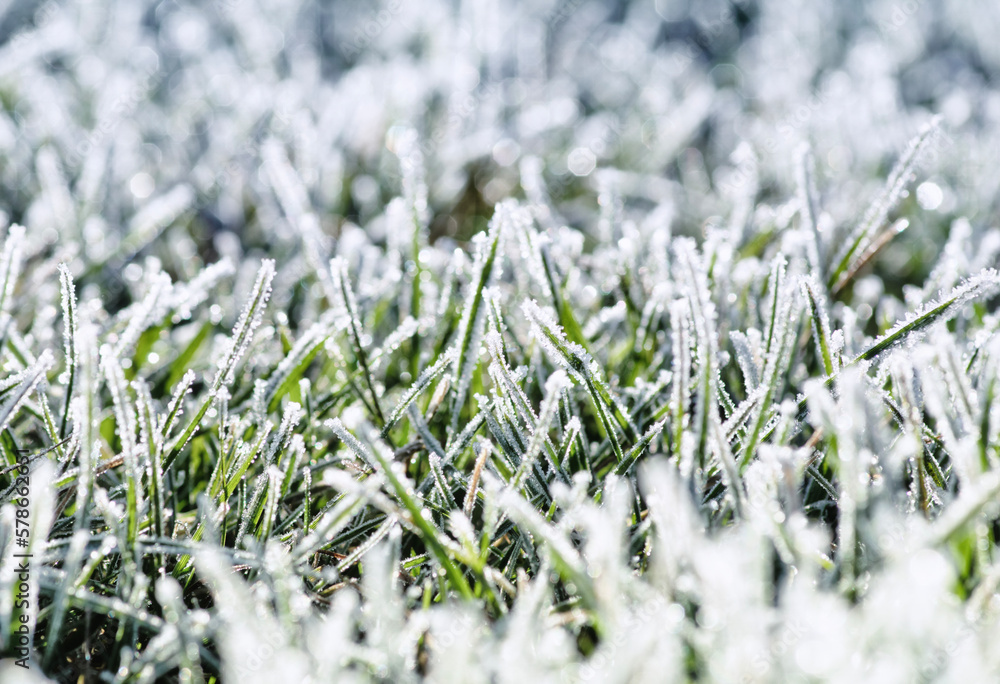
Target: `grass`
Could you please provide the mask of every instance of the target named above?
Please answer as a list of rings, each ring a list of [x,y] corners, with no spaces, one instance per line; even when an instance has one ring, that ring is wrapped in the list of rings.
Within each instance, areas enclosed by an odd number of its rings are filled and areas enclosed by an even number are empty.
[[[337,257],[328,266],[337,297],[316,302],[334,315],[279,333],[269,301],[277,266],[265,259],[236,321],[216,351],[167,344],[159,362],[149,363],[149,340],[170,340],[202,325],[224,334],[208,315],[212,292],[182,320],[169,305],[154,312],[146,297],[130,318],[99,328],[78,300],[70,271],[62,268],[64,351],[57,365],[49,349],[4,381],[4,446],[9,465],[20,447],[32,454],[32,520],[52,519],[47,536],[36,538],[38,611],[31,621],[43,668],[60,677],[59,655],[89,648],[75,640],[103,640],[116,681],[175,676],[209,681],[241,663],[227,630],[263,609],[282,627],[282,649],[316,658],[305,626],[342,620],[357,651],[337,666],[371,674],[383,666],[366,613],[333,609],[359,588],[363,606],[372,601],[370,582],[410,588],[380,599],[398,613],[396,640],[413,628],[422,634],[409,657],[444,658],[421,621],[440,607],[467,605],[479,614],[486,644],[508,640],[502,627],[529,600],[558,620],[560,633],[576,642],[562,667],[583,667],[620,633],[622,616],[647,594],[668,597],[696,630],[711,580],[679,570],[714,545],[731,552],[748,538],[772,550],[778,568],[813,576],[820,594],[860,603],[894,554],[864,541],[869,517],[885,505],[926,518],[925,547],[958,563],[957,583],[972,584],[984,569],[961,549],[993,534],[976,521],[989,496],[999,444],[986,399],[997,361],[995,345],[980,346],[966,376],[957,372],[941,344],[963,344],[945,325],[960,320],[966,340],[989,321],[970,301],[990,301],[1000,287],[995,271],[978,273],[854,351],[834,347],[825,302],[836,298],[812,277],[806,251],[748,260],[724,237],[699,246],[684,237],[672,240],[670,289],[677,294],[669,317],[610,316],[615,307],[579,305],[558,265],[539,275],[537,262],[513,250],[518,230],[536,242],[543,234],[518,204],[508,203],[495,216],[487,239],[436,313],[402,335],[406,281],[394,279],[377,295],[357,297],[348,258]],[[590,352],[568,338],[553,309],[530,299],[518,284],[552,276],[560,298],[581,323]],[[744,305],[722,306],[719,275],[749,263],[759,270],[745,281]],[[918,371],[907,355],[892,354],[930,328],[938,333]],[[258,587],[250,605],[224,605],[227,590],[214,584]],[[720,320],[751,348],[743,362],[718,332]],[[425,302],[449,274],[425,264]],[[371,554],[387,554],[399,565],[381,565],[391,578],[370,578]],[[939,402],[934,413],[916,394],[950,397],[961,387],[965,402]],[[48,406],[68,405],[68,434],[57,429]],[[680,516],[693,526],[676,539],[666,516]],[[808,536],[837,520],[831,540],[818,545]],[[10,231],[4,254],[19,254],[23,231]],[[636,345],[640,336],[672,340],[663,348]],[[976,445],[980,458],[962,463],[964,444]],[[419,358],[419,378],[406,382],[411,356]],[[657,383],[664,361],[680,356],[667,377]],[[790,611],[747,600],[746,610]],[[787,580],[775,580],[769,591],[790,592]],[[164,300],[183,287],[164,281]],[[726,531],[716,542],[695,529]],[[577,283],[599,274],[577,269]],[[673,627],[656,639],[683,638]],[[299,278],[319,284],[321,277],[307,271]],[[795,397],[802,397],[809,411],[795,411]],[[286,666],[276,649],[272,668]]]
[[[775,150],[758,137],[767,98],[736,106],[755,125],[734,124],[725,30],[702,35],[706,64],[672,60],[677,37],[636,51],[669,75],[661,93],[678,119],[667,126],[643,96],[619,101],[604,68],[646,74],[621,48],[653,21],[634,6],[613,22],[574,2],[552,21],[525,7],[517,18],[553,37],[549,59],[565,68],[572,98],[551,84],[519,100],[530,79],[479,91],[464,107],[440,110],[442,85],[429,70],[412,102],[395,90],[438,53],[473,59],[436,41],[458,27],[446,5],[426,0],[415,14],[394,5],[355,62],[327,63],[335,53],[309,42],[297,53],[292,37],[327,20],[315,7],[270,17],[267,7],[151,10],[148,16],[103,1],[129,59],[87,34],[77,43],[56,41],[72,8],[35,15],[16,44],[36,46],[21,75],[0,74],[0,134],[9,127],[16,142],[0,150],[0,443],[0,680],[97,682],[544,681],[656,682],[992,681],[996,665],[1000,435],[997,413],[1000,231],[990,228],[991,189],[954,181],[964,160],[956,146],[986,133],[944,135],[946,120],[912,105],[895,112],[911,140],[886,143],[869,120],[850,120],[849,164],[837,167],[839,131],[820,117]],[[750,30],[780,37],[772,5],[739,6],[734,59],[746,68]],[[122,101],[114,75],[131,74],[152,50],[160,76]],[[573,51],[573,36],[591,35],[604,67]],[[867,35],[839,5],[849,46]],[[425,24],[426,50],[393,36]],[[726,131],[739,129],[752,139],[730,158]],[[43,90],[94,110],[85,115],[40,97]],[[364,89],[375,73],[388,89],[385,101]],[[360,9],[336,5],[348,23],[365,21]],[[66,115],[51,132],[43,103]],[[20,553],[31,554],[29,575],[19,576]],[[210,115],[190,107],[218,99]],[[93,64],[114,68],[95,82]],[[72,133],[88,131],[82,154]],[[230,80],[246,91],[226,99]],[[856,116],[885,117],[859,105]]]

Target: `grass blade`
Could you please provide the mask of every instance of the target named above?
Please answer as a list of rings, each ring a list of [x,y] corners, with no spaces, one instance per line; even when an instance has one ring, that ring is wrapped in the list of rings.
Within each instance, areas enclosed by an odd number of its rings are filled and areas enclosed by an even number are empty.
[[[989,298],[1000,292],[1000,273],[995,269],[987,269],[974,276],[969,278],[939,299],[925,304],[892,327],[853,359],[852,363],[876,360],[884,356],[887,352],[904,343],[911,342],[933,324],[946,322],[956,315],[964,305],[974,300]]]
[[[478,240],[473,267],[473,279],[467,294],[460,321],[452,372],[452,386],[454,390],[452,406],[451,432],[456,433],[461,410],[465,403],[473,375],[479,361],[480,341],[485,323],[484,292],[494,276],[499,245],[504,234],[504,227],[513,208],[512,204],[502,204],[497,206],[487,234]]]

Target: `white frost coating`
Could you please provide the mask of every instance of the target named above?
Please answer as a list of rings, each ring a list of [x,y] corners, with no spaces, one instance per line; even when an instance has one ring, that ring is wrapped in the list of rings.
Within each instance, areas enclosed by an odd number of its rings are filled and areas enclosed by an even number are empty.
[[[374,470],[378,470],[376,461],[367,448],[362,445],[346,428],[339,418],[335,418],[326,422],[326,424],[357,458]]]
[[[135,411],[127,392],[127,385],[119,357],[109,345],[103,345],[100,350],[101,364],[104,372],[106,384],[112,396],[115,418],[118,424],[119,436],[122,442],[123,454],[127,460],[135,458],[137,433],[138,425]]]
[[[334,303],[339,319],[336,324],[338,328],[347,328],[352,336],[360,340],[363,326],[359,317],[357,301],[348,274],[348,262],[344,257],[338,256],[330,260],[329,269],[332,275],[334,287],[336,294]]]
[[[228,351],[218,365],[218,370],[212,385],[216,390],[224,384],[231,384],[235,376],[236,366],[251,344],[254,333],[261,322],[271,291],[271,286],[275,273],[274,259],[263,259],[248,301],[243,310],[239,319],[234,327],[230,338]]]
[[[699,444],[701,467],[705,468],[708,461],[707,451],[711,449],[721,466],[728,493],[738,514],[742,506],[742,486],[727,435],[718,412],[720,377],[718,357],[719,353],[716,309],[709,289],[707,274],[692,242],[678,237],[674,243],[677,268],[682,272],[682,290],[686,295],[695,332],[696,361],[699,373],[698,402],[694,420],[696,434]]]
[[[457,344],[458,349],[452,370],[452,382],[454,389],[452,407],[459,407],[464,404],[473,373],[478,364],[480,352],[480,343],[486,319],[486,309],[484,303],[484,291],[499,270],[497,266],[499,245],[510,217],[516,206],[512,201],[497,205],[487,234],[478,236],[478,242],[472,268],[472,280],[469,286],[458,329]],[[455,410],[452,429],[456,431],[458,414]]]
[[[196,373],[192,370],[188,370],[182,377],[175,388],[170,402],[168,406],[166,415],[162,417],[162,421],[159,427],[161,437],[165,439],[169,436],[171,430],[176,421],[183,412],[183,401],[185,396],[190,392],[191,388],[197,377]]]
[[[786,259],[780,253],[774,261],[768,283],[770,298],[768,305],[768,331],[761,384],[764,389],[764,394],[758,406],[754,409],[749,434],[744,443],[740,458],[740,466],[745,467],[749,462],[753,449],[759,440],[772,407],[772,403],[790,363],[794,333],[796,329],[799,305],[797,298],[798,290],[791,278],[786,278]]]
[[[804,240],[810,271],[817,284],[825,282],[825,249],[819,229],[818,221],[819,209],[814,179],[815,169],[815,160],[811,151],[807,145],[799,150],[796,171],[796,178],[798,189],[798,198],[801,221],[801,230],[804,234]]]
[[[283,146],[275,140],[270,139],[262,146],[262,156],[266,173],[284,212],[292,226],[301,236],[306,260],[317,275],[329,301],[333,302],[334,294],[333,286],[326,268],[330,251],[329,240],[322,230],[316,214],[312,211],[307,190],[300,176],[290,164]]]
[[[421,322],[411,317],[407,316],[390,335],[385,338],[380,347],[373,352],[370,359],[370,367],[374,371],[383,366],[387,361],[402,345],[407,340],[417,334],[421,327]]]
[[[8,318],[11,305],[11,299],[21,268],[25,230],[22,226],[15,224],[9,227],[0,257],[0,324],[4,323]]]
[[[551,358],[562,366],[575,378],[581,383],[585,382],[585,376],[593,361],[589,354],[577,344],[568,341],[562,329],[555,321],[548,311],[540,307],[535,300],[525,300],[522,304],[522,311],[531,324],[534,338],[544,348]]]
[[[262,148],[262,156],[264,160],[264,168],[284,211],[294,225],[298,228],[303,216],[309,209],[309,202],[307,190],[291,165],[285,152],[280,143],[274,140],[267,140]]]
[[[59,264],[61,295],[61,302],[63,317],[64,361],[67,370],[59,379],[64,385],[68,382],[75,367],[79,362],[79,352],[76,346],[75,339],[78,327],[76,294],[72,276],[66,264]]]
[[[391,426],[398,420],[409,405],[420,393],[429,386],[433,379],[445,371],[451,363],[456,352],[453,347],[442,354],[436,362],[422,371],[414,383],[403,395],[387,421],[387,425]]]
[[[716,309],[708,288],[707,275],[691,241],[687,239],[679,238],[673,244],[678,267],[682,272],[683,291],[689,303],[691,318],[696,334],[695,342],[696,362],[703,377],[701,391],[707,394],[701,399],[706,405],[714,407],[717,402],[718,368],[718,342],[716,330]]]
[[[988,298],[1000,292],[1000,273],[995,269],[985,269],[978,274],[969,278],[945,295],[940,295],[937,300],[924,304],[915,311],[910,312],[890,329],[873,341],[854,361],[879,359],[888,351],[903,343],[912,343],[924,334],[925,328],[934,324],[946,322],[955,316],[963,306],[974,300]]]
[[[834,348],[828,311],[828,304],[824,286],[814,273],[801,278],[801,286],[808,308],[817,352],[825,367],[829,365],[831,374],[836,373],[839,367],[839,357]]]
[[[173,188],[162,196],[151,201],[133,217],[129,225],[129,234],[125,240],[132,250],[139,249],[172,223],[185,212],[189,210],[195,201],[195,191],[188,185],[182,184]]]
[[[538,232],[533,225],[530,211],[526,207],[516,206],[510,215],[510,224],[508,228],[508,237],[515,239],[519,248],[522,267],[514,271],[520,279],[523,290],[537,290],[541,298],[551,302],[558,293],[553,290],[551,275],[543,254],[549,240],[547,236]]]
[[[862,256],[888,218],[889,213],[901,199],[906,188],[913,178],[915,169],[923,154],[934,140],[940,129],[942,116],[938,115],[928,124],[909,143],[904,153],[894,167],[882,191],[869,206],[859,223],[843,242],[843,246],[835,256],[832,263],[834,268],[850,270],[850,261]]]
[[[670,304],[671,354],[671,375],[672,381],[671,398],[672,430],[673,434],[672,451],[677,456],[681,451],[681,439],[689,417],[688,405],[690,400],[692,361],[691,356],[690,309],[687,299],[678,299]],[[691,464],[684,463],[684,470],[688,471]]]
[[[760,374],[762,370],[752,350],[750,342],[745,332],[735,330],[730,332],[730,339],[736,352],[737,361],[742,373],[744,383],[747,389],[752,391],[757,388],[760,382]]]
[[[171,294],[172,284],[168,275],[161,271],[151,275],[150,280],[149,290],[142,300],[123,312],[128,322],[114,347],[114,352],[120,359],[130,355],[141,334],[152,325],[158,322],[165,315]]]
[[[524,478],[533,466],[547,439],[547,434],[555,417],[561,392],[571,384],[564,371],[558,370],[546,380],[545,389],[545,397],[539,413],[537,423],[531,427],[531,438],[518,470],[510,483],[510,487],[515,490],[519,488]],[[554,464],[550,459],[550,464],[554,468]]]
[[[998,261],[995,104],[1000,5],[962,2],[724,3],[722,14],[689,2],[412,0],[372,2],[0,1],[4,103],[0,116],[0,409],[10,410],[0,449],[27,448],[32,470],[58,467],[58,480],[32,479],[60,519],[33,542],[31,626],[43,647],[27,676],[74,680],[87,663],[66,653],[82,643],[103,647],[119,681],[220,679],[239,682],[661,683],[1000,682],[995,524],[1000,446],[997,288],[962,291],[962,281]],[[0,506],[0,642],[16,622],[16,506]],[[262,256],[276,259],[265,315],[240,315]],[[905,147],[932,111],[942,113],[940,129],[908,152]],[[525,316],[519,304],[534,297],[541,312]],[[47,349],[56,367],[39,374]]]
[[[564,332],[547,311],[542,310],[534,300],[525,300],[522,304],[522,310],[531,324],[533,335],[541,344],[543,349],[576,380],[586,387],[602,425],[611,442],[612,448],[619,462],[625,457],[617,434],[621,420],[634,437],[638,438],[638,431],[627,409],[620,403],[604,380],[599,365],[580,345],[568,341]]]
[[[313,325],[302,334],[268,379],[264,395],[266,402],[270,403],[279,387],[286,381],[292,371],[313,354],[324,344],[332,331],[330,322],[327,317]]]
[[[39,149],[36,159],[36,168],[42,191],[48,205],[53,224],[64,234],[70,230],[77,217],[71,192],[59,157],[51,146],[46,145]]]
[[[5,383],[8,388],[13,387],[9,395],[0,406],[0,432],[7,428],[17,412],[35,389],[45,378],[45,374],[54,364],[54,358],[50,350],[45,350],[33,365],[21,373],[10,379]]]
[[[299,403],[289,402],[283,412],[282,419],[277,433],[273,435],[265,456],[265,460],[270,466],[276,462],[279,454],[285,450],[293,436],[293,431],[305,414]]]
[[[527,426],[537,422],[537,417],[521,385],[519,376],[523,377],[525,369],[521,368],[513,372],[507,361],[502,335],[494,329],[488,332],[485,339],[487,349],[493,360],[489,367],[489,372],[498,387],[502,387],[506,398],[513,408],[512,419],[517,423],[522,423]]]
[[[194,310],[208,300],[214,288],[219,282],[235,273],[235,267],[232,260],[224,257],[200,270],[196,276],[186,283],[175,283],[167,294],[169,303],[168,308],[173,309],[180,320],[187,320],[191,318]]]

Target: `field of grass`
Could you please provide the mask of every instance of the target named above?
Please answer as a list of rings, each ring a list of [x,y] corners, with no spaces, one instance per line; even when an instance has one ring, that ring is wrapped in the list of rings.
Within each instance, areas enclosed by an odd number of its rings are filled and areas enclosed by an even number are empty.
[[[391,0],[384,2],[56,0],[0,3],[0,605],[0,683],[531,682],[884,683],[997,681],[1000,676],[1000,289],[996,159],[1000,157],[1000,11],[953,2],[637,1]]]

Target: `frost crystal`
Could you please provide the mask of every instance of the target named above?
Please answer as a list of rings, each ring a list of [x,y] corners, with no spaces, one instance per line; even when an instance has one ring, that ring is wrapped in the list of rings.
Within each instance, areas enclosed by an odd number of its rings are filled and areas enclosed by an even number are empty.
[[[235,376],[236,366],[251,344],[254,333],[260,324],[271,292],[271,284],[275,274],[274,260],[263,259],[248,300],[230,336],[229,349],[218,365],[218,370],[212,385],[216,390],[223,385],[231,384]]]

